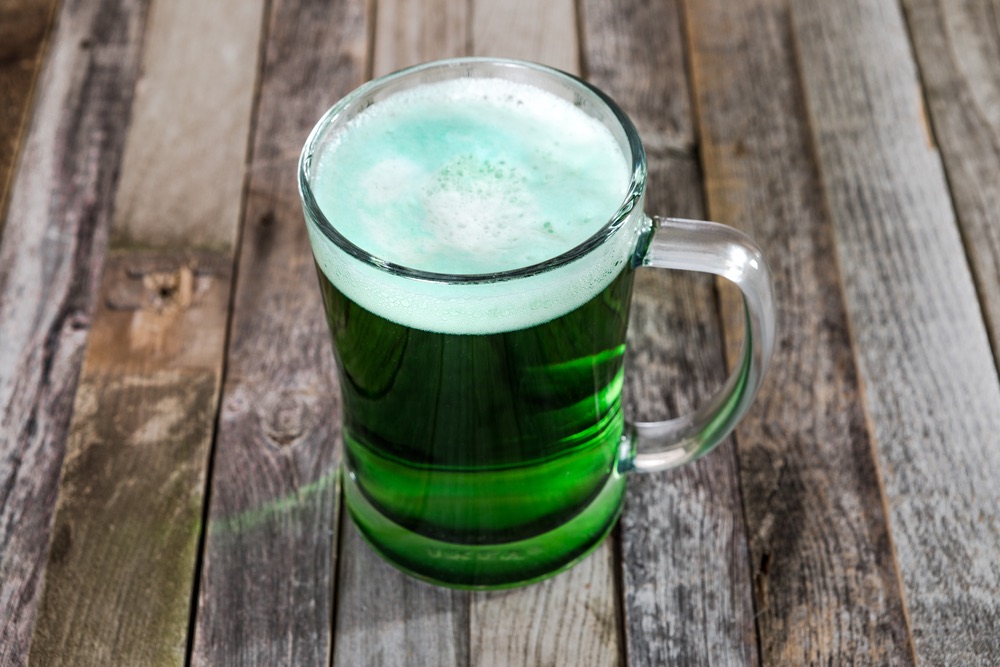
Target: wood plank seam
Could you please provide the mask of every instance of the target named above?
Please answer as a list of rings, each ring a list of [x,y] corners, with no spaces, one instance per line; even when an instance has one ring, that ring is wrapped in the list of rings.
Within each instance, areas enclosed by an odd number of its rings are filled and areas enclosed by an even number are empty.
[[[370,5],[364,1],[278,0],[269,3],[258,86],[247,195],[244,208],[226,368],[212,473],[212,487],[191,664],[249,663],[266,664],[329,664],[333,651],[334,595],[342,587],[337,579],[341,508],[336,462],[339,456],[339,413],[329,336],[323,316],[296,186],[296,164],[301,145],[316,119],[338,98],[360,82],[365,65]]]
[[[625,566],[621,534],[622,529],[620,520],[608,537],[612,545],[612,558],[614,593],[614,597],[617,602],[616,606],[617,634],[623,639],[619,643],[619,663],[622,667],[630,665],[628,641],[623,640],[627,635],[627,622],[625,604],[621,601],[625,600]],[[581,63],[584,61],[581,54]]]
[[[336,632],[338,625],[338,602],[341,585],[340,581],[341,571],[341,550],[345,543],[345,523],[352,522],[343,500],[343,493],[341,489],[339,496],[336,539],[333,551],[333,588],[331,592],[329,603],[329,633],[333,640],[330,645],[325,663],[326,667],[335,667],[335,658],[337,647],[337,637]],[[371,59],[366,62],[371,63]]]
[[[898,591],[901,601],[903,619],[906,631],[908,653],[913,665],[919,665],[913,631],[913,625],[907,600],[907,593],[901,568],[898,550],[892,530],[888,534],[888,540]],[[868,394],[868,386],[861,369],[855,360],[856,374],[859,379],[858,390],[867,431],[870,435],[869,442],[872,459],[877,462],[878,456],[876,433],[874,419],[869,407],[871,403]],[[878,491],[885,516],[891,517],[891,507],[882,469],[878,464],[875,468]],[[847,326],[852,348],[857,349],[857,336],[853,317],[848,313]],[[839,257],[835,256],[834,261],[839,266]]]
[[[232,278],[229,290],[222,347],[223,352],[220,368],[220,380],[205,472],[201,523],[198,538],[189,609],[189,617],[184,655],[185,665],[190,666],[193,659],[198,618],[199,593],[202,580],[212,495],[212,481],[222,413],[222,390],[226,386],[229,362],[228,352],[232,337],[233,314],[235,309],[236,289],[239,280],[240,252],[233,251],[232,256]],[[273,0],[263,0],[259,33],[251,108],[244,155],[243,178],[235,235],[234,248],[239,249],[242,245],[245,218],[251,178],[250,167],[253,162],[254,138],[256,131],[263,72],[265,63],[265,46],[268,40],[270,23],[268,19]]]

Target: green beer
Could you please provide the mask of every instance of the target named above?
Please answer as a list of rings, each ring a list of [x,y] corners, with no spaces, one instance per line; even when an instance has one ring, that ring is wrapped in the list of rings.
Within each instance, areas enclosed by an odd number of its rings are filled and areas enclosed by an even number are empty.
[[[620,512],[625,485],[619,462],[628,456],[621,402],[626,331],[633,274],[632,254],[644,220],[639,205],[627,207],[633,175],[617,136],[580,106],[535,86],[498,79],[463,77],[394,92],[346,118],[335,118],[322,151],[307,164],[315,207],[305,206],[338,368],[344,408],[344,484],[347,507],[364,537],[388,561],[424,579],[459,587],[501,587],[536,580],[570,565],[594,548],[611,528]],[[608,239],[592,250],[579,248],[604,228]]]
[[[345,297],[320,273],[324,303],[334,340],[344,405],[345,484],[348,506],[359,528],[373,546],[401,567],[437,581],[470,586],[495,586],[539,578],[589,552],[612,526],[620,508],[625,480],[618,472],[623,423],[621,405],[624,343],[632,278],[630,267],[590,301],[572,312],[535,327],[487,335],[457,335],[425,331],[394,323],[372,314]]]
[[[334,348],[343,399],[343,480],[347,508],[364,537],[388,562],[425,580],[460,588],[501,588],[535,581],[572,565],[602,541],[622,509],[626,472],[653,472],[684,464],[710,451],[745,414],[761,384],[774,345],[774,297],[767,263],[759,247],[743,233],[713,222],[649,218],[644,214],[645,156],[634,126],[602,92],[568,75],[538,65],[508,60],[468,58],[429,63],[367,83],[329,110],[308,138],[299,163],[300,192]],[[696,412],[663,422],[627,423],[621,407],[626,330],[634,269],[639,266],[709,272],[733,281],[743,293],[747,329],[740,361],[723,387]]]

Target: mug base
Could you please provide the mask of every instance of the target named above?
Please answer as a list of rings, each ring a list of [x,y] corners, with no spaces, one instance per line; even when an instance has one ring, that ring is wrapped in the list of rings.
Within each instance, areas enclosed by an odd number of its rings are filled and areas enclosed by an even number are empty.
[[[615,525],[623,506],[626,476],[614,473],[602,489],[586,507],[571,519],[550,531],[519,541],[481,545],[446,542],[421,535],[389,519],[370,503],[351,475],[345,470],[342,475],[345,501],[349,512],[362,537],[381,558],[404,573],[435,585],[464,590],[495,590],[518,587],[538,582],[568,569],[584,559],[599,545]]]

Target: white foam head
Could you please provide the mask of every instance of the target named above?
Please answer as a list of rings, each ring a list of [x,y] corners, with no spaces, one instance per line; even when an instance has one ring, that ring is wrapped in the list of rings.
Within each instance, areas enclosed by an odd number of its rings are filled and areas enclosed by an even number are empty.
[[[308,227],[314,254],[321,271],[346,296],[368,310],[400,324],[445,333],[480,334],[524,328],[553,319],[585,303],[611,282],[631,255],[642,223],[641,200],[633,201],[632,212],[602,244],[570,261],[541,272],[525,269],[568,252],[606,229],[630,193],[631,167],[616,139],[603,123],[557,95],[530,85],[499,79],[463,78],[422,85],[382,99],[336,129],[313,161],[309,181],[316,203],[338,233],[379,261],[364,263],[332,240],[311,220]],[[377,265],[385,262],[422,272],[461,276],[505,272],[501,281],[417,280]]]

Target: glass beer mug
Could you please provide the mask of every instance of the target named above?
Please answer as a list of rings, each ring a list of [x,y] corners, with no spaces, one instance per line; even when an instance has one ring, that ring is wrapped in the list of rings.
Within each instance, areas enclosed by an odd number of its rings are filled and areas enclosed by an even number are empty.
[[[300,192],[335,353],[343,402],[343,482],[346,505],[365,540],[386,560],[412,575],[444,586],[490,589],[529,583],[559,572],[586,556],[610,532],[622,509],[627,473],[661,470],[691,461],[716,446],[745,414],[761,383],[773,347],[774,309],[769,270],[760,249],[742,232],[710,222],[652,218],[645,214],[646,160],[641,142],[629,118],[601,91],[573,76],[535,64],[508,60],[465,58],[423,64],[367,83],[328,110],[309,136],[299,163]],[[629,423],[621,407],[627,323],[634,272],[642,266],[708,272],[728,278],[742,290],[747,324],[741,359],[718,394],[694,414],[657,423]]]

